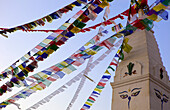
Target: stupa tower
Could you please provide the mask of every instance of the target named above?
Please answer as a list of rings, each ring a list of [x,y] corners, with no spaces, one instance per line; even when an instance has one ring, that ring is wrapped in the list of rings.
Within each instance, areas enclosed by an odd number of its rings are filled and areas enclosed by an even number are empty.
[[[113,89],[112,102],[112,110],[170,110],[170,84],[169,77],[165,68],[163,65],[156,40],[153,34],[153,32],[144,30],[137,30],[132,34],[128,36],[129,40],[129,44],[133,47],[132,51],[129,53],[123,53],[125,54],[125,58],[124,59],[119,65],[115,74],[114,81],[111,85]]]

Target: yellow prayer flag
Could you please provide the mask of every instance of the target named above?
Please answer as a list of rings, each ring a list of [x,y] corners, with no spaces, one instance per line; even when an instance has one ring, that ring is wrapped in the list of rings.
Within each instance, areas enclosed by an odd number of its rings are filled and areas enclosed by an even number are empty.
[[[49,49],[45,52],[48,54],[52,54],[54,51],[55,50]]]
[[[77,28],[79,27],[75,27],[70,30],[72,33],[77,33],[82,29]]]
[[[105,74],[107,74],[111,75],[107,69],[105,72]]]
[[[42,55],[42,52],[40,51],[37,52],[38,55]]]
[[[44,53],[48,54],[47,58],[49,55],[47,52],[47,50],[45,50],[41,53],[43,54]]]
[[[26,54],[23,56],[26,58],[30,58],[30,55]]]
[[[93,50],[89,50],[91,51],[85,52],[89,55],[93,55],[97,53],[97,52]]]
[[[34,86],[29,89],[32,89],[30,90],[37,91],[37,88]]]
[[[67,65],[69,64],[64,61],[60,62],[60,64],[64,66],[69,66]]]
[[[39,90],[43,90],[43,88],[38,84],[37,84],[33,87],[35,87],[35,89]]]
[[[120,38],[125,35],[122,34],[120,33],[116,33],[118,34],[114,35],[114,37]],[[124,30],[125,29],[121,29],[119,32]]]
[[[116,52],[119,53],[120,53],[121,50],[120,49]]]
[[[65,37],[61,34],[60,33],[57,37],[56,41],[60,40],[62,37]]]
[[[88,48],[85,50],[83,51],[87,53],[87,52],[91,50]]]
[[[24,68],[22,65],[22,64],[18,66],[22,71]]]
[[[84,103],[90,106],[92,106],[92,104],[88,102],[86,102]]]
[[[79,21],[83,21],[81,20],[85,19],[85,16],[82,15],[78,18],[76,19]]]
[[[8,103],[2,102],[0,105],[8,105]]]
[[[129,39],[130,38],[125,38],[123,42],[126,43],[128,43]]]
[[[10,70],[14,69],[14,68],[10,66],[10,67],[7,68]]]
[[[30,28],[31,30],[35,29],[35,26]]]
[[[153,14],[152,15],[147,17],[149,19],[153,20],[153,21],[157,20],[157,15]]]
[[[62,68],[64,69],[60,70],[67,74],[70,74],[72,71],[71,70],[67,68]]]
[[[132,50],[132,47],[128,44],[126,43],[124,46],[123,50],[128,53]]]
[[[26,77],[20,77],[17,75],[15,75],[16,78],[22,80],[26,79],[24,78]],[[22,82],[20,80],[20,86]],[[23,84],[23,86],[24,86],[24,85]]]
[[[20,80],[26,79],[24,77],[20,77],[19,84],[20,86],[24,86],[25,84]]]
[[[70,4],[70,6],[75,7],[77,5],[74,4]]]
[[[71,23],[64,23],[63,26],[69,27]]]
[[[36,73],[43,79],[45,79],[49,76],[48,75],[42,72],[38,72],[40,73]]]
[[[161,3],[159,3],[159,4],[153,7],[153,11],[154,10],[157,12],[161,10],[166,8],[166,6],[165,6]]]
[[[100,94],[102,91],[102,90],[97,88],[95,88],[94,91],[98,91]]]
[[[30,71],[28,69],[24,68],[23,71],[25,70],[26,71],[29,73]]]
[[[44,39],[42,42],[46,44],[48,44],[53,40],[48,39]]]
[[[87,46],[92,43],[88,42],[84,45]]]
[[[102,3],[98,5],[99,7],[104,8],[109,5],[109,3],[105,1],[102,1]]]

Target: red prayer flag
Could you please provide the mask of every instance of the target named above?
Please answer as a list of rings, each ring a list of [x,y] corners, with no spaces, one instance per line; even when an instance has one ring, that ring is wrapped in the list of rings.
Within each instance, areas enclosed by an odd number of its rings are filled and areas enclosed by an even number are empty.
[[[91,100],[96,101],[94,98],[90,97],[88,98]]]
[[[41,82],[37,84],[40,85],[44,90],[46,87],[46,85]]]
[[[46,78],[50,81],[55,81],[57,80],[51,77]]]
[[[103,87],[107,84],[106,83],[99,82],[98,85]]]
[[[117,66],[117,64],[113,62],[111,62],[110,65],[114,65]]]

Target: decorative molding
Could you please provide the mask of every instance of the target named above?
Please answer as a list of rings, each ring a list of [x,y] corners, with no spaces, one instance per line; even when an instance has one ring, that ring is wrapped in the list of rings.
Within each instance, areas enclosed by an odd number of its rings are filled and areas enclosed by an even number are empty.
[[[145,74],[143,75],[134,77],[127,79],[122,80],[115,82],[111,83],[111,85],[113,89],[116,88],[122,87],[128,85],[137,83],[145,81],[151,81],[162,88],[163,89],[167,91],[169,94],[170,92],[170,82],[165,83],[159,79],[156,78],[152,75],[148,73],[149,74]]]

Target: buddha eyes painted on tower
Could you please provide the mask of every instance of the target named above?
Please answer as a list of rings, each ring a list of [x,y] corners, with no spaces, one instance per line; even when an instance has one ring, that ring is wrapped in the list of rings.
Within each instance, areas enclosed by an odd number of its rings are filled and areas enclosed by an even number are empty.
[[[159,98],[161,101],[161,110],[163,110],[163,104],[164,102],[167,103],[169,98],[169,97],[164,94],[158,90],[154,88],[155,92],[155,93],[158,99]]]
[[[131,97],[135,97],[139,95],[141,88],[133,88],[132,90],[130,89],[127,91],[125,91],[119,92],[121,98],[124,99],[128,98],[128,109],[130,109],[130,105]]]

